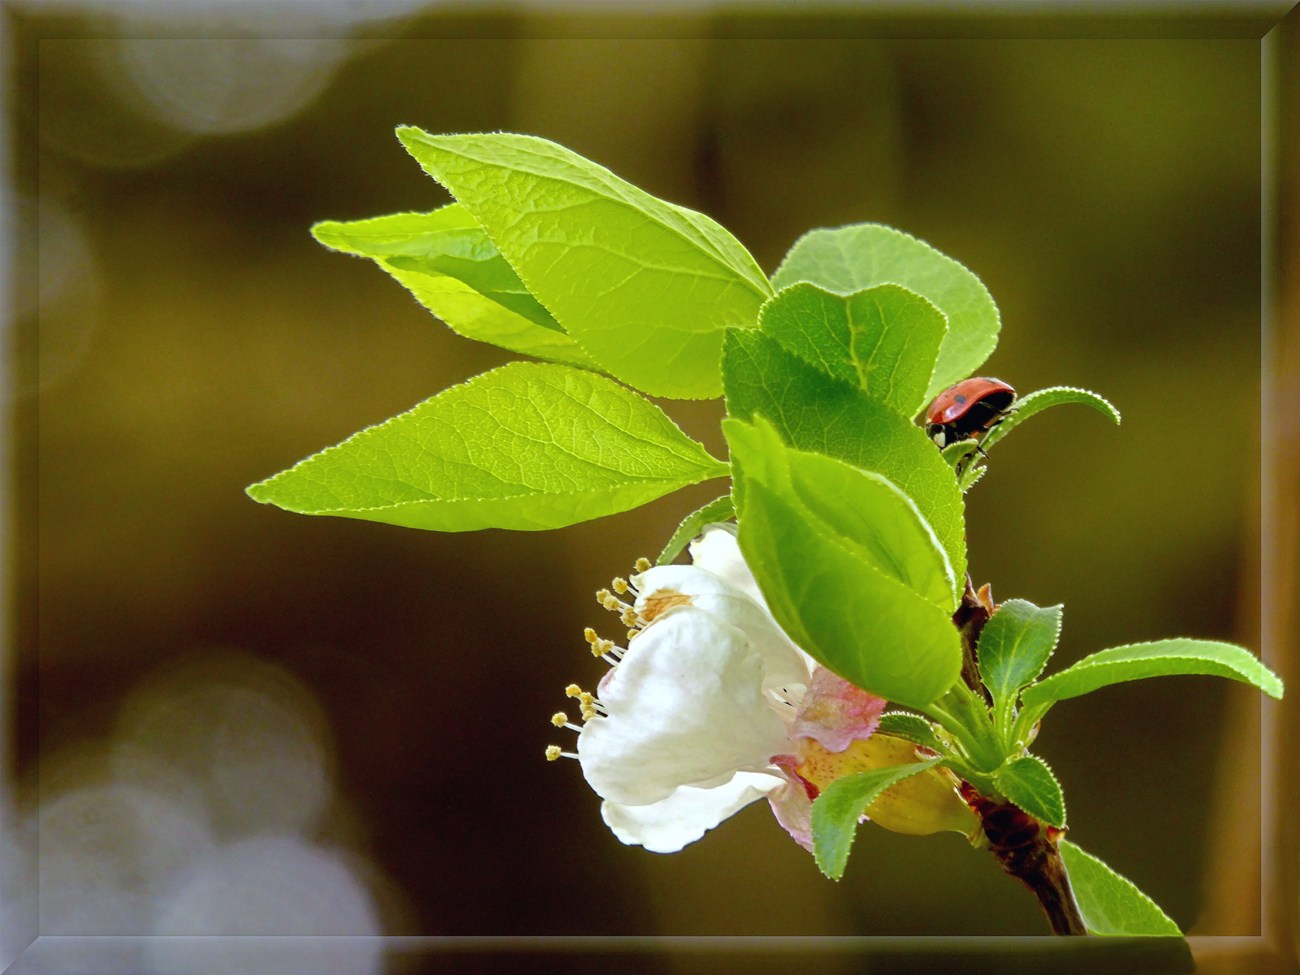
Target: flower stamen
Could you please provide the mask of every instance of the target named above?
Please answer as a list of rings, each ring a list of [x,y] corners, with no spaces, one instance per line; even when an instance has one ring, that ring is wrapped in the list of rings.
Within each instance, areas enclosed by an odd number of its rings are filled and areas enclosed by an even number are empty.
[[[631,605],[618,599],[609,589],[602,589],[596,592],[597,602],[605,609],[610,612],[625,615],[628,611],[635,612]]]
[[[622,658],[624,651],[611,640],[600,638],[592,628],[588,627],[584,632],[584,636],[590,647],[593,655],[603,660],[612,667],[616,665]]]
[[[552,724],[558,728],[565,728],[577,732],[582,730],[580,725],[576,725],[569,721],[569,718],[566,712],[560,711],[554,714],[550,719]]]
[[[564,758],[579,759],[576,753],[563,751],[560,746],[554,745],[546,746],[545,755],[547,761],[555,761],[562,757]]]
[[[597,716],[607,716],[608,712],[597,700],[593,694],[583,691],[577,684],[569,684],[565,690],[566,696],[578,700],[583,721],[588,721]]]

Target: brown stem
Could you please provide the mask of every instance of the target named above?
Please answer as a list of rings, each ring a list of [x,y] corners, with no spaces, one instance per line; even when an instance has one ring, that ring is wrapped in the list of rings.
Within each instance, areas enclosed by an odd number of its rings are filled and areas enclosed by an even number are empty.
[[[969,784],[963,783],[963,794],[980,818],[992,853],[1006,872],[1026,885],[1039,901],[1055,935],[1084,935],[1088,933],[1077,904],[1057,845],[1063,831],[1042,823],[1012,803],[995,801],[978,794]]]

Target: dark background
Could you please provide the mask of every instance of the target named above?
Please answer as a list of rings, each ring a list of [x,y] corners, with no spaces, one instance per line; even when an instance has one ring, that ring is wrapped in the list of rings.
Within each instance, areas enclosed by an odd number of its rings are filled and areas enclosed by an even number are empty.
[[[619,846],[575,764],[542,761],[565,683],[596,681],[581,629],[604,622],[591,594],[642,555],[654,555],[681,516],[717,492],[708,484],[633,512],[555,532],[441,534],[288,514],[247,500],[243,487],[508,357],[451,334],[372,264],[327,252],[307,235],[311,222],[432,208],[447,201],[392,136],[404,122],[437,132],[515,130],[558,140],[660,197],[707,212],[742,240],[769,274],[804,229],[874,219],[905,229],[968,265],[987,285],[1003,313],[1001,344],[984,369],[1025,391],[1063,383],[1101,391],[1125,414],[1119,429],[1087,410],[1056,410],[1016,432],[968,498],[970,571],[997,596],[1066,604],[1057,668],[1104,647],[1183,634],[1260,646],[1261,94],[1260,26],[1166,32],[1003,22],[692,11],[644,17],[383,7],[388,17],[344,22],[334,7],[301,3],[249,22],[214,6],[211,20],[31,10],[8,13],[15,50],[15,201],[39,255],[39,276],[18,280],[19,661],[18,804],[42,838],[42,919],[59,933],[712,934],[1023,935],[1047,930],[1032,898],[954,834],[924,840],[863,828],[844,882],[831,885],[758,803],[677,856]],[[1139,884],[1185,928],[1204,935],[1257,933],[1259,769],[1255,692],[1210,679],[1175,678],[1113,688],[1055,709],[1036,746],[1066,786],[1072,838]],[[233,912],[217,901],[166,914],[196,869],[187,842],[159,867],[149,830],[173,813],[202,833],[207,865],[254,837],[289,837],[341,866],[351,905]],[[665,409],[718,453],[717,404],[666,403]],[[317,889],[312,858],[289,851],[277,876]],[[85,890],[139,894],[132,912],[83,903]],[[62,832],[41,813],[71,801],[79,824]]]

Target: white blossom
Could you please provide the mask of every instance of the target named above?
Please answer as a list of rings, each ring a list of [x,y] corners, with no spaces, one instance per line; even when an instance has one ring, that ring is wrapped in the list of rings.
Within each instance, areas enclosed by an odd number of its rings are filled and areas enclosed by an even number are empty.
[[[612,665],[592,695],[571,686],[568,693],[580,701],[585,722],[577,727],[560,712],[554,722],[578,730],[576,754],[552,746],[547,755],[576,757],[589,784],[603,800],[601,816],[620,841],[656,852],[676,852],[750,803],[767,797],[778,820],[800,844],[811,849],[810,812],[812,799],[831,777],[870,767],[916,760],[907,744],[884,736],[870,743],[886,701],[853,686],[821,666],[787,637],[772,617],[730,531],[714,527],[690,545],[693,564],[651,567],[643,561],[629,582],[614,580],[614,592],[603,590],[597,598],[632,628],[625,649],[587,630],[592,650]],[[964,810],[946,778],[937,784]]]

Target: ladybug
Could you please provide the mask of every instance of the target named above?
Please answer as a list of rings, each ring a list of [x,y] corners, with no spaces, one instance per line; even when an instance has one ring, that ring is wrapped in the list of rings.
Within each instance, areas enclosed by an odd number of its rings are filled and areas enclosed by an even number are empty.
[[[985,377],[972,377],[956,384],[941,392],[926,412],[927,434],[941,449],[951,443],[978,437],[989,430],[1002,419],[1015,401],[1016,393],[1010,385],[998,379]]]

